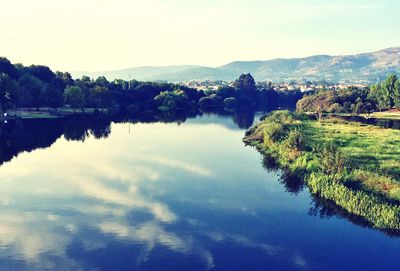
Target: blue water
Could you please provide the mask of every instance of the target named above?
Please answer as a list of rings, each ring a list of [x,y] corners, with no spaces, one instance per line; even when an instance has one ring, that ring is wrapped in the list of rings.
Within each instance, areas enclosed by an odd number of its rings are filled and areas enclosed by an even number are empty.
[[[282,184],[280,172],[264,169],[260,155],[256,150],[243,144],[244,130],[237,127],[229,116],[204,115],[179,124],[173,123],[112,123],[109,137],[98,139],[89,134],[84,141],[67,140],[62,135],[49,147],[22,153],[0,167],[0,270],[228,270],[399,270],[400,239],[370,228],[355,224],[348,219],[337,215],[321,218],[319,214],[311,215],[310,208],[316,205],[306,189],[292,193]]]

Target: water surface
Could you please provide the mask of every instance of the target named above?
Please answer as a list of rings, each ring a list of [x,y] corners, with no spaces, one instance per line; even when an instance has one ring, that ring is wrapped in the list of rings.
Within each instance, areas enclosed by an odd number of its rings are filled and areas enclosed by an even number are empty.
[[[23,135],[11,133],[11,126],[2,126],[1,154],[4,162],[0,169],[0,270],[270,270],[394,270],[400,267],[398,260],[400,240],[373,229],[356,224],[344,217],[327,213],[317,205],[306,190],[290,183],[285,185],[280,172],[264,169],[260,156],[255,149],[244,146],[241,140],[247,125],[237,125],[230,116],[203,115],[180,123],[119,123],[91,125],[91,130],[75,129],[66,126],[61,131],[59,122],[11,124],[22,127]]]

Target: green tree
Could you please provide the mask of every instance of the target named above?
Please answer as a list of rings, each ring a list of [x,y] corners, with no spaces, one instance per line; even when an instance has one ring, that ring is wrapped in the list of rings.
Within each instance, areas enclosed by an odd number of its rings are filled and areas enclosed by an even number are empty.
[[[216,94],[223,98],[224,99],[237,96],[236,95],[236,90],[233,88],[229,86],[223,86],[219,88],[218,89]]]
[[[242,74],[234,83],[234,87],[237,92],[237,96],[238,100],[246,102],[253,102],[256,100],[257,92],[257,88],[254,79],[250,73],[246,74]]]
[[[0,57],[0,73],[4,73],[8,75],[9,76],[14,79],[17,78],[18,74],[17,70],[13,64],[6,58]]]
[[[184,91],[177,89],[179,90],[169,91],[164,91],[162,92],[154,98],[160,110],[170,110],[183,109],[187,107],[188,107],[188,103],[189,101]]]
[[[395,104],[395,93],[398,92],[398,88],[399,89],[397,76],[393,74],[390,74],[387,78],[382,84],[380,89],[382,102],[385,104],[386,108],[391,109]]]
[[[0,98],[1,110],[4,111],[8,105],[12,103],[12,98],[17,88],[15,81],[6,74],[4,73],[0,73]]]
[[[398,110],[400,107],[400,81],[396,76],[396,81],[394,82],[393,91],[393,99],[394,105]]]
[[[366,114],[364,115],[368,118],[369,116],[374,110],[375,109],[373,105],[370,101],[358,101],[355,105],[354,109],[354,113],[359,114]]]
[[[64,99],[65,103],[70,105],[71,107],[76,108],[81,108],[82,111],[84,111],[84,107],[86,104],[85,97],[84,93],[80,87],[76,86],[70,86],[66,88],[64,92]]]
[[[67,72],[61,72],[57,71],[56,74],[56,78],[62,80],[65,85],[65,86],[69,86],[74,84],[74,80],[72,78],[71,74]]]
[[[95,87],[90,89],[90,93],[89,97],[90,101],[88,100],[87,99],[87,104],[89,104],[94,107],[99,108],[107,108],[111,107],[112,103],[112,98],[111,93],[107,87],[102,85],[96,85]]]
[[[50,83],[46,83],[42,88],[40,96],[40,104],[44,106],[53,107],[51,108],[56,108],[62,105],[63,103],[63,90],[58,88],[55,84]]]
[[[382,109],[386,108],[386,102],[384,98],[383,97],[383,93],[381,90],[381,84],[375,84],[370,87],[370,91],[368,95],[369,99],[371,99],[375,104],[379,111],[382,111]]]
[[[200,98],[198,103],[200,108],[205,109],[210,109],[214,108],[221,107],[225,104],[223,104],[223,100],[219,95],[213,94],[210,95],[205,97]]]
[[[95,84],[106,88],[109,88],[110,84],[106,78],[107,77],[102,76],[98,77],[95,81]]]
[[[33,76],[28,73],[23,74],[18,80],[18,86],[19,84],[18,93],[18,102],[19,106],[26,107],[34,107],[38,108],[40,105],[40,98],[43,85],[42,81],[37,78],[38,77]]]
[[[53,80],[56,76],[51,70],[49,67],[40,65],[32,65],[26,68],[26,70],[32,75],[44,82],[49,83]]]

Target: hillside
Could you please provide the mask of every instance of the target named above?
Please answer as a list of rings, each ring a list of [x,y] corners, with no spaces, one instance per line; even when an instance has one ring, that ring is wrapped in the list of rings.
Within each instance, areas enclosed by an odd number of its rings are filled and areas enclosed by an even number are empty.
[[[79,78],[85,75],[95,78],[102,76],[106,76],[108,80],[118,79],[122,79],[126,80],[135,79],[143,81],[147,81],[164,80],[158,78],[163,78],[168,75],[182,72],[187,70],[196,69],[196,68],[201,69],[201,66],[191,65],[171,65],[169,66],[147,66],[131,68],[124,69],[112,71],[89,72],[81,71],[75,72],[71,72],[74,78]]]
[[[351,55],[334,56],[324,55],[319,55],[302,58],[278,59],[263,61],[236,61],[220,67],[184,66],[143,67],[114,71],[90,73],[91,72],[79,72],[73,73],[73,77],[79,77],[85,74],[95,78],[103,74],[110,80],[117,78],[128,80],[133,79],[148,81],[153,81],[162,80],[174,82],[193,80],[233,80],[243,73],[252,73],[257,81],[271,81],[276,82],[294,80],[298,81],[311,80],[327,80],[335,82],[358,82],[369,83],[384,79],[388,73],[400,73],[400,47],[394,47],[374,52]]]

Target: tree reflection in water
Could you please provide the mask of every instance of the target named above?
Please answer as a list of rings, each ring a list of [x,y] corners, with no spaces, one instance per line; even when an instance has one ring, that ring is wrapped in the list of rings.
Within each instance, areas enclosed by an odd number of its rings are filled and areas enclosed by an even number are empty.
[[[9,121],[0,125],[0,164],[9,161],[20,153],[25,151],[29,152],[38,149],[50,147],[59,137],[63,136],[70,141],[85,141],[90,135],[97,139],[107,138],[111,132],[111,123],[152,123],[159,122],[172,123],[174,122],[178,124],[185,122],[188,118],[192,118],[207,113],[230,116],[239,128],[243,129],[247,129],[253,124],[255,116],[255,111],[248,108],[242,109],[232,112],[228,112],[221,109],[214,111],[207,112],[189,111],[181,110],[155,113],[153,112],[145,112],[141,114],[130,115],[124,114],[112,116],[100,115],[79,115],[69,116],[62,119],[30,119],[24,120],[18,119]]]

